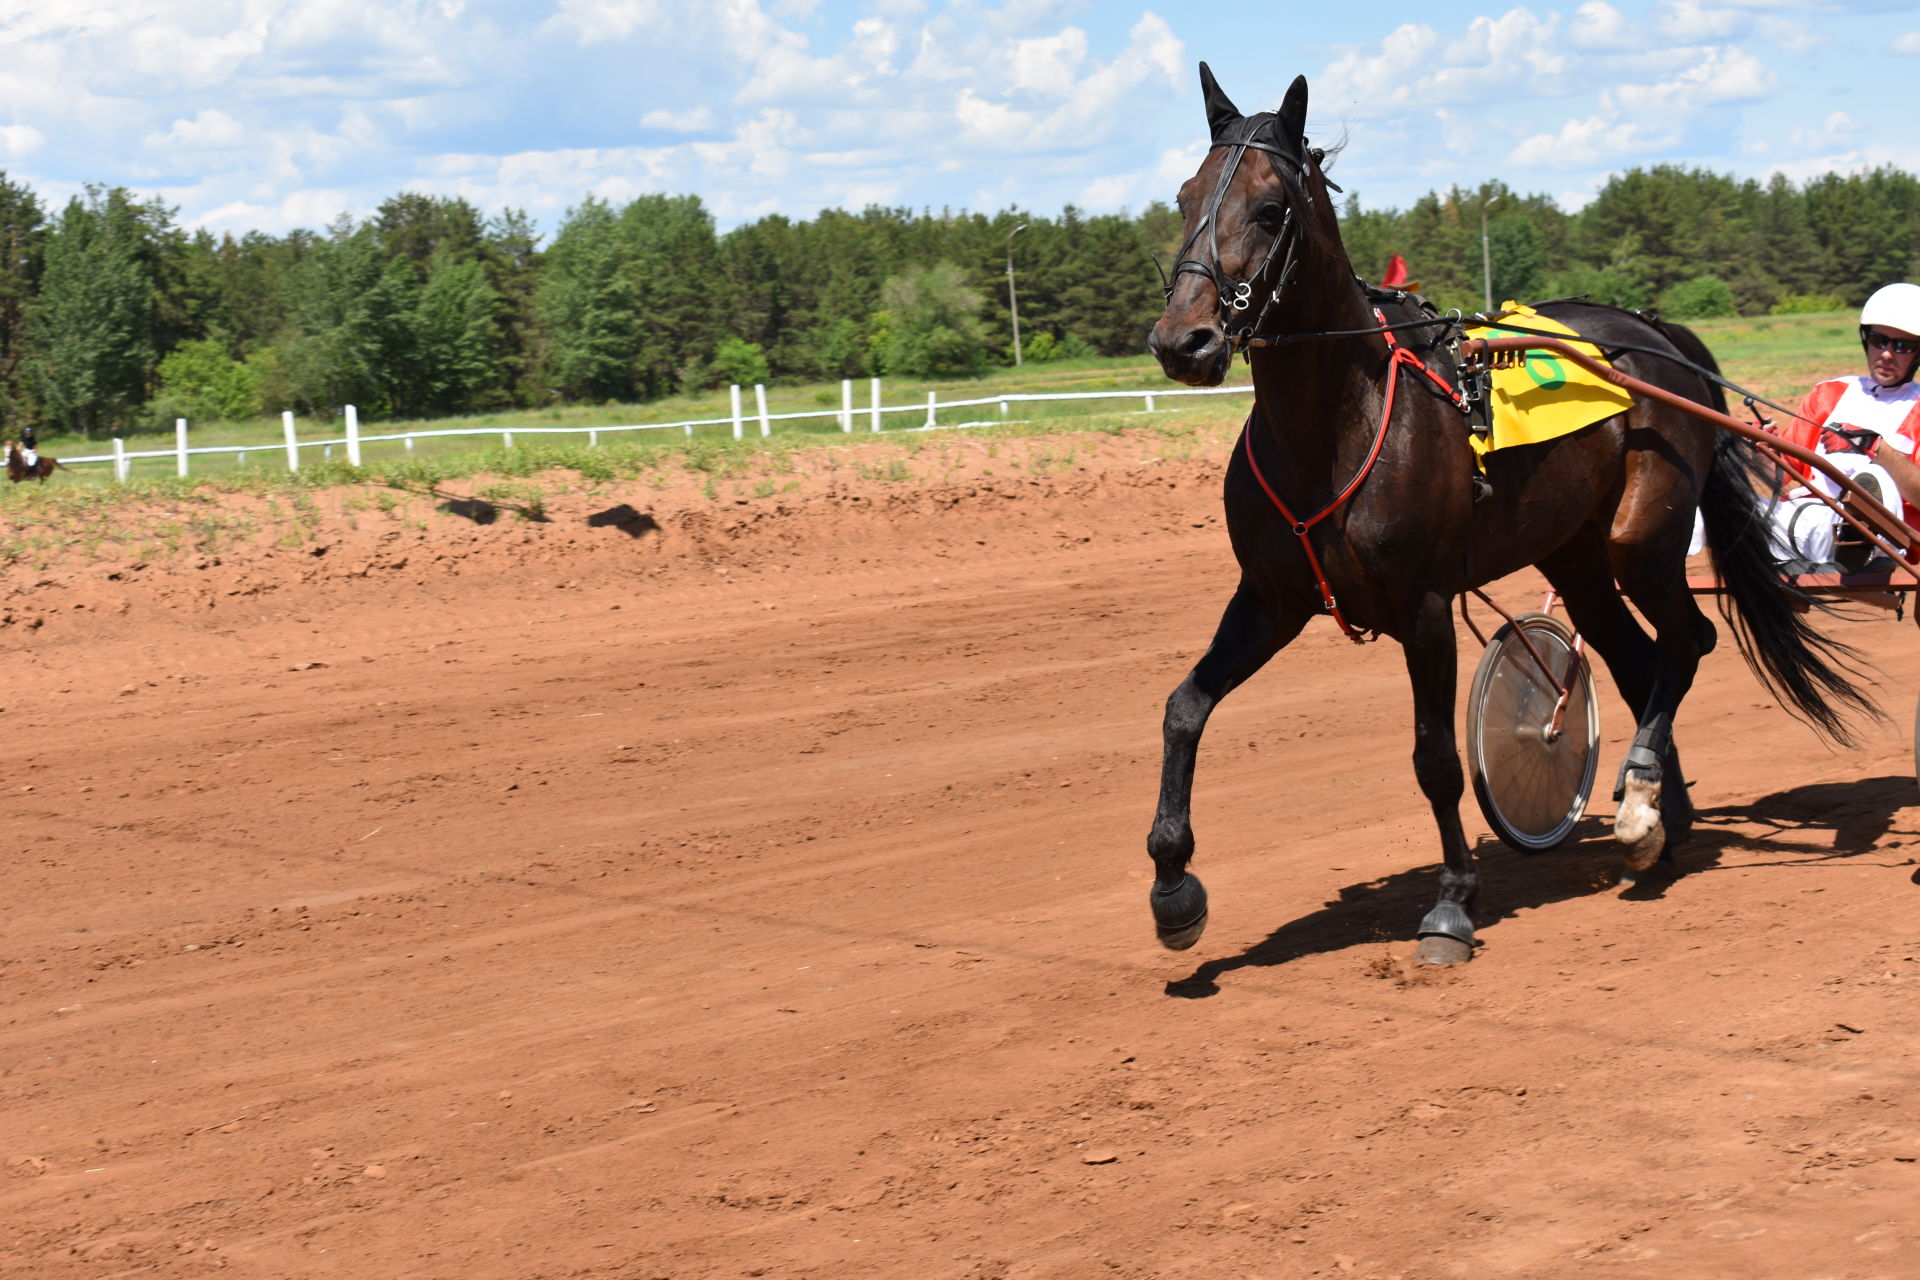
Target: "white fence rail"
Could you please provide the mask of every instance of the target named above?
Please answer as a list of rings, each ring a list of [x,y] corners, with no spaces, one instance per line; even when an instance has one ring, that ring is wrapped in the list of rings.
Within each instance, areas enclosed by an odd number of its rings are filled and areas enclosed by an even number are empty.
[[[59,459],[63,465],[111,464],[117,481],[126,482],[133,460],[174,457],[177,476],[190,475],[190,457],[234,454],[241,463],[250,455],[282,452],[290,471],[317,456],[331,459],[335,446],[341,446],[350,464],[361,465],[365,444],[400,441],[409,452],[419,439],[498,435],[504,447],[513,447],[516,435],[586,435],[590,447],[599,445],[603,436],[621,433],[678,430],[691,439],[697,428],[730,426],[732,439],[742,439],[751,421],[763,438],[772,435],[774,422],[836,419],[842,432],[855,432],[856,413],[852,380],[843,380],[840,409],[769,414],[764,385],[755,385],[752,418],[743,413],[741,387],[731,386],[729,417],[630,425],[444,429],[362,434],[356,406],[344,407],[344,434],[336,439],[297,440],[293,412],[282,413],[282,440],[241,445],[189,446],[187,419],[176,419],[173,449],[128,450],[123,439],[115,438],[112,453]],[[1144,401],[1141,412],[1156,412],[1159,402],[1194,397],[1251,393],[1250,385],[1216,388],[1017,393],[941,401],[930,391],[924,404],[883,405],[879,377],[869,382],[869,402],[863,409],[868,432],[882,433],[884,415],[914,415],[921,420],[903,430],[931,430],[978,426],[1011,421],[1012,407],[1018,404],[1119,399]],[[939,421],[943,412],[997,406],[997,416],[961,421]]]

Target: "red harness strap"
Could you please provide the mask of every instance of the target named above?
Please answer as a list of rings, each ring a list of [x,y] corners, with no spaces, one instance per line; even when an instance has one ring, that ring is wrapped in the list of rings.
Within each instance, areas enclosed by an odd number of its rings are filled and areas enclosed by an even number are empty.
[[[1374,312],[1390,350],[1384,410],[1368,455],[1351,481],[1321,510],[1304,520],[1297,518],[1263,475],[1254,453],[1251,432],[1243,426],[1242,440],[1245,456],[1257,482],[1298,537],[1317,582],[1325,608],[1349,639],[1359,645],[1380,637],[1377,629],[1366,635],[1352,626],[1343,615],[1308,535],[1311,528],[1342,506],[1366,479],[1382,451],[1391,420],[1397,386],[1399,365],[1408,364],[1419,370],[1457,406],[1465,407],[1460,393],[1408,349],[1397,342],[1382,313],[1376,308]]]

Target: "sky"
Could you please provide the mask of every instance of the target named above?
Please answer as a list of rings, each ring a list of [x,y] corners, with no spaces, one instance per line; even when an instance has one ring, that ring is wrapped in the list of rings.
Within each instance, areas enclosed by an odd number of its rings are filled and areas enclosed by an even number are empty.
[[[1170,199],[1202,159],[1206,130],[1195,66],[1205,59],[1243,112],[1274,107],[1295,74],[1309,78],[1308,136],[1318,145],[1342,144],[1331,175],[1368,208],[1404,208],[1428,191],[1498,179],[1576,210],[1621,170],[1670,162],[1763,179],[1887,165],[1920,170],[1913,87],[1920,78],[1920,4],[1864,0],[1591,0],[1524,4],[1348,4],[1250,0],[1234,5],[1098,0],[63,0],[0,0],[0,167],[57,207],[90,183],[124,186],[177,207],[181,224],[236,233],[322,227],[404,190],[465,197],[487,213],[521,208],[548,234],[589,194],[618,203],[647,192],[699,195],[723,230],[774,213],[803,220],[832,207],[1109,212]]]

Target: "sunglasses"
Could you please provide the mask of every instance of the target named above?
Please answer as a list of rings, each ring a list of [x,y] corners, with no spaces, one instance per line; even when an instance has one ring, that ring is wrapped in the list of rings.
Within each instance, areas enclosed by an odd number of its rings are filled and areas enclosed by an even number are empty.
[[[1863,341],[1869,349],[1874,351],[1888,350],[1898,355],[1910,355],[1920,351],[1920,339],[1910,338],[1895,338],[1875,331],[1869,330],[1863,333]]]

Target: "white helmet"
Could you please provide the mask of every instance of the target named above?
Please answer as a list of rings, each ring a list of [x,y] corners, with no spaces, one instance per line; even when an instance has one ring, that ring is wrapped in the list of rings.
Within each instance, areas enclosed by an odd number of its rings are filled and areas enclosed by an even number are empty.
[[[1860,326],[1878,325],[1920,336],[1920,286],[1912,283],[1894,283],[1882,287],[1872,294],[1863,307],[1860,316]]]

